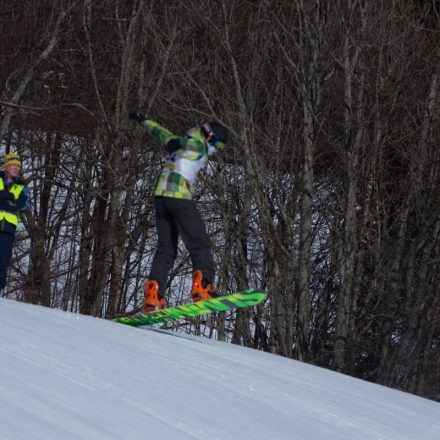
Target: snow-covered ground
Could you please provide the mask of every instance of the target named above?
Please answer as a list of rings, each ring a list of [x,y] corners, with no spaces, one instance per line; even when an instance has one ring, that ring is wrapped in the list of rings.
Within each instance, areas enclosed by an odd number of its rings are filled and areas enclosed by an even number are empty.
[[[145,328],[133,328],[103,320],[0,299],[0,440],[108,440],[112,439],[209,440],[380,440],[440,440],[440,404],[435,402],[274,355],[219,342]]]

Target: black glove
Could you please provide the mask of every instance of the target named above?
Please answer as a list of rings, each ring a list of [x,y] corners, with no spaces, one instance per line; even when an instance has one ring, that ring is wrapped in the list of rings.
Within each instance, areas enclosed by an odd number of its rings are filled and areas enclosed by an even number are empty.
[[[141,123],[147,119],[139,112],[133,112],[129,114],[129,119],[132,120],[136,121],[139,123]]]
[[[5,200],[0,202],[0,210],[12,213],[16,213],[17,211],[17,205],[15,201],[9,201],[11,200],[5,201]]]
[[[181,148],[181,146],[179,140],[176,138],[174,138],[167,142],[167,143],[165,146],[165,150],[169,153],[174,153],[172,152],[176,151]]]
[[[15,199],[13,194],[7,190],[5,189],[0,191],[0,201],[12,201]]]

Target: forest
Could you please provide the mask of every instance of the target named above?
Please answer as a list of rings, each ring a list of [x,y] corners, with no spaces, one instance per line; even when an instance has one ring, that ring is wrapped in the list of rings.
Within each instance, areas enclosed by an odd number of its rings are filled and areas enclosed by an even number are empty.
[[[197,203],[207,224],[217,270],[217,290],[226,293],[257,286],[269,292],[266,302],[258,307],[175,323],[166,328],[212,337],[288,357],[440,401],[440,0],[42,0],[0,0],[0,151],[15,151],[23,158],[22,175],[30,191],[30,209],[22,215],[4,297],[106,319],[127,312],[140,304],[156,242],[152,193],[165,151],[127,117],[137,110],[179,135],[210,119],[227,126],[231,138],[221,155],[212,160],[197,184]],[[169,281],[168,305],[188,303],[192,266],[183,243]]]

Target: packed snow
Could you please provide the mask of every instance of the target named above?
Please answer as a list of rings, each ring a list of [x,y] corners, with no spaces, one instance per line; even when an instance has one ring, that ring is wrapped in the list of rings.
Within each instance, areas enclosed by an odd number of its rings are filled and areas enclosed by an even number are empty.
[[[149,328],[134,328],[96,318],[0,299],[0,440],[110,440],[114,439],[213,440],[440,440],[440,407],[439,403],[275,355],[216,341]]]

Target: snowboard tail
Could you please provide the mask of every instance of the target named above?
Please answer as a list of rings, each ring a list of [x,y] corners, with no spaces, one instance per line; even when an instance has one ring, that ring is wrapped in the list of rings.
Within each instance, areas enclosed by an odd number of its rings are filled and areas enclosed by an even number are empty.
[[[138,313],[115,318],[113,321],[132,326],[138,326],[149,325],[166,322],[172,320],[183,319],[198,316],[204,314],[209,314],[215,312],[224,311],[258,305],[266,298],[267,294],[265,291],[257,289],[250,289],[244,291],[205,300],[193,303],[185,304],[179,306],[166,308],[160,310],[147,313]]]

